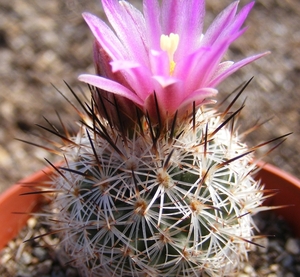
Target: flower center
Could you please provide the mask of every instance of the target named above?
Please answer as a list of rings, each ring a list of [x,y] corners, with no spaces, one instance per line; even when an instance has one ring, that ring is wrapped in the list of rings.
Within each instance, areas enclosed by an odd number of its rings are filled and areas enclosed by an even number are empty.
[[[162,50],[167,52],[169,58],[170,66],[170,75],[172,75],[175,68],[176,63],[174,61],[174,54],[178,47],[179,41],[179,36],[178,34],[170,33],[170,35],[161,35],[160,40],[160,46]]]

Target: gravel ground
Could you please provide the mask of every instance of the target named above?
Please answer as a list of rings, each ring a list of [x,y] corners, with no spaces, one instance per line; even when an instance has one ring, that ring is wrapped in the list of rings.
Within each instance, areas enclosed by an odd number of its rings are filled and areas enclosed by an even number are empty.
[[[44,157],[54,160],[47,152],[20,142],[16,138],[39,142],[39,138],[35,135],[41,133],[35,124],[45,124],[44,117],[58,124],[56,110],[69,125],[76,117],[74,112],[52,86],[53,83],[69,97],[69,93],[63,82],[64,79],[74,88],[80,85],[76,78],[80,73],[87,72],[93,73],[91,53],[92,37],[81,16],[81,12],[86,10],[102,16],[103,12],[97,0],[55,0],[49,1],[33,0],[29,1],[17,0],[1,0],[0,7],[0,178],[0,192],[21,178],[43,167],[45,163]],[[237,60],[255,53],[271,50],[272,54],[241,70],[220,86],[220,98],[224,97],[239,84],[253,76],[255,77],[239,104],[247,97],[246,107],[243,113],[241,124],[245,129],[259,119],[263,121],[272,118],[257,132],[248,136],[247,141],[252,145],[290,132],[294,132],[283,145],[265,159],[300,178],[300,159],[299,128],[300,116],[299,109],[300,33],[299,26],[300,0],[257,0],[254,9],[247,21],[249,28],[245,35],[235,43],[228,54],[230,59]],[[209,0],[207,4],[208,11],[207,22],[211,22],[214,16],[232,0]],[[241,5],[248,4],[249,0],[241,0]],[[140,5],[142,1],[131,1]]]

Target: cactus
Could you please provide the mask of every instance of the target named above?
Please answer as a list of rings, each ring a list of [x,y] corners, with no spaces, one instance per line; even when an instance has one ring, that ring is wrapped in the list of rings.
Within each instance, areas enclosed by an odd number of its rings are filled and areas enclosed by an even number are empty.
[[[66,160],[66,165],[57,169],[57,175],[53,180],[53,186],[57,192],[52,202],[56,213],[49,216],[53,231],[60,233],[63,245],[74,263],[82,272],[82,276],[207,276],[224,276],[233,272],[247,254],[252,236],[253,223],[252,216],[261,205],[263,199],[262,186],[251,177],[256,165],[251,163],[251,152],[230,129],[224,125],[227,121],[213,109],[203,108],[197,111],[189,122],[182,124],[176,124],[176,116],[170,129],[161,131],[159,126],[152,126],[147,118],[142,118],[142,124],[137,124],[128,136],[109,126],[107,122],[93,112],[87,117],[83,117],[84,123],[78,136],[62,152]]]
[[[254,225],[252,215],[267,207],[260,207],[264,199],[263,188],[252,176],[256,168],[251,154],[256,148],[248,148],[241,140],[235,129],[235,119],[241,110],[229,113],[231,105],[222,113],[214,106],[210,106],[214,101],[210,99],[218,92],[215,88],[221,81],[241,67],[261,57],[267,53],[250,57],[238,62],[220,62],[229,45],[244,32],[240,29],[254,3],[248,4],[236,15],[238,1],[234,2],[220,14],[203,36],[202,31],[204,8],[204,0],[184,1],[162,1],[162,7],[154,0],[144,0],[144,18],[141,13],[125,1],[103,0],[102,4],[117,34],[112,32],[100,19],[85,12],[84,17],[95,36],[94,57],[97,75],[82,74],[78,79],[89,84],[91,95],[91,105],[83,104],[74,93],[84,112],[80,112],[81,126],[77,136],[73,137],[50,130],[63,139],[64,145],[60,147],[60,153],[65,159],[64,165],[55,168],[57,173],[52,181],[52,210],[48,216],[52,231],[61,235],[62,243],[71,260],[84,276],[151,276],[156,277],[191,276],[228,276],[234,274],[242,260],[246,259],[253,236]],[[184,12],[190,13],[188,18]]]

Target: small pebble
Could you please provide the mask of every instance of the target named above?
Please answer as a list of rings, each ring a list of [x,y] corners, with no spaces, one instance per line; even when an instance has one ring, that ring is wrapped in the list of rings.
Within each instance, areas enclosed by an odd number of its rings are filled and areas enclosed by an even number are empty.
[[[0,262],[1,260],[1,264],[5,264],[6,263],[12,258],[10,254],[8,253],[4,253],[3,256],[2,255]]]
[[[31,264],[32,258],[31,254],[25,251],[24,251],[21,256],[21,262],[25,264],[26,265],[27,265]]]
[[[254,268],[252,266],[248,265],[246,265],[244,269],[244,272],[248,274],[250,274],[254,272]]]
[[[283,266],[287,268],[290,268],[292,265],[294,261],[294,259],[292,255],[286,255],[286,256],[282,261]]]
[[[273,239],[275,240],[270,240],[269,243],[269,247],[271,250],[275,250],[276,252],[281,253],[284,251],[283,247],[276,241],[278,240]]]
[[[271,266],[269,267],[272,272],[277,272],[279,268],[279,265],[277,264],[271,264],[273,265],[269,265]]]
[[[34,217],[32,217],[28,219],[27,223],[28,227],[32,229],[36,226],[37,222],[36,218]]]
[[[286,251],[294,255],[296,255],[300,253],[300,248],[298,243],[296,239],[292,238],[289,238],[286,243],[285,246]]]
[[[37,257],[40,262],[44,261],[46,259],[47,255],[48,254],[46,249],[41,247],[37,247],[33,249],[32,254],[36,257]]]

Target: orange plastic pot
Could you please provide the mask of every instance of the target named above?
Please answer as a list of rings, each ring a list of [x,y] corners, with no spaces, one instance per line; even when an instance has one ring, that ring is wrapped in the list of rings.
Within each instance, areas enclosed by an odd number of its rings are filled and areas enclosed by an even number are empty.
[[[51,166],[41,171],[29,177],[22,180],[0,195],[0,221],[2,225],[0,229],[0,250],[15,236],[26,223],[32,212],[37,211],[40,206],[45,200],[42,194],[27,194],[37,190],[38,184],[41,184],[49,179],[54,170]],[[291,205],[288,207],[274,210],[275,213],[283,217],[286,221],[292,227],[295,234],[300,238],[300,180],[271,165],[267,164],[262,167],[256,178],[261,179],[264,184],[266,189],[276,190],[277,194],[266,200],[266,204],[272,206]]]

